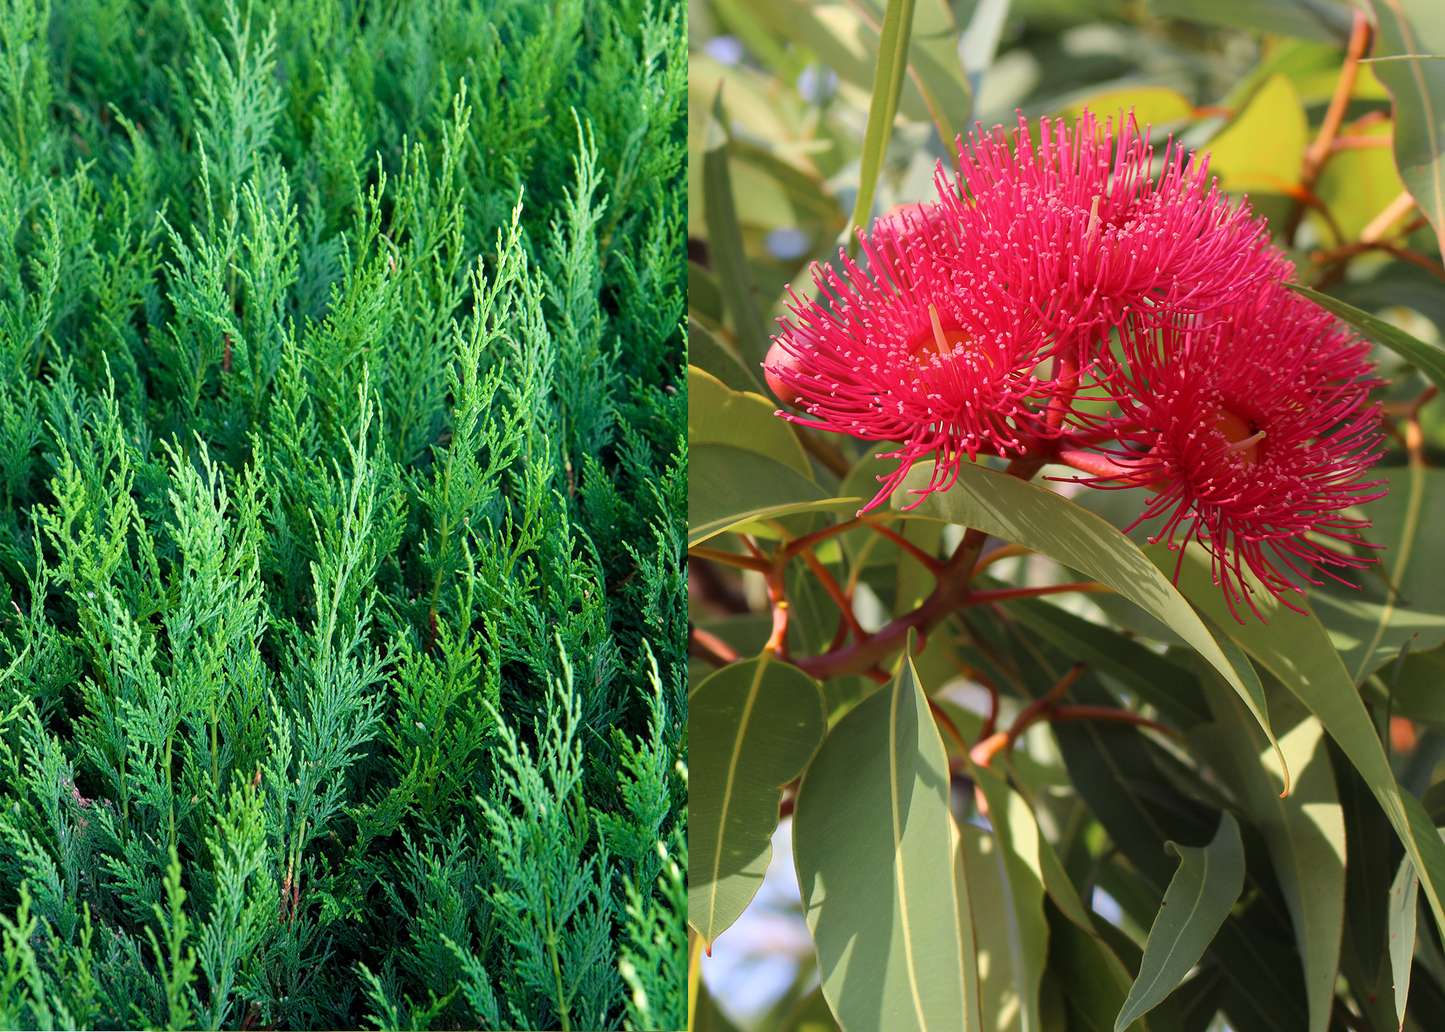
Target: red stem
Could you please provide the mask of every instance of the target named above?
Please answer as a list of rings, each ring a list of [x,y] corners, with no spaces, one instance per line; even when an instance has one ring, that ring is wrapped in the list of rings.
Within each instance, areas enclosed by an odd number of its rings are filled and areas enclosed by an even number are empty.
[[[935,576],[941,576],[947,565],[942,561],[929,555],[902,535],[891,529],[875,523],[871,528],[876,532],[894,542],[907,551]]]
[[[689,638],[688,649],[689,654],[719,667],[725,666],[738,661],[740,657],[734,649],[719,637],[701,628],[693,627]]]
[[[851,601],[838,584],[835,579],[810,548],[804,548],[800,555],[838,606],[856,641],[866,641],[869,635],[857,620],[851,606]]]
[[[1090,593],[1112,593],[1114,589],[1098,582],[1082,582],[1036,587],[1021,587],[971,592],[967,605],[972,606],[1069,592]]]

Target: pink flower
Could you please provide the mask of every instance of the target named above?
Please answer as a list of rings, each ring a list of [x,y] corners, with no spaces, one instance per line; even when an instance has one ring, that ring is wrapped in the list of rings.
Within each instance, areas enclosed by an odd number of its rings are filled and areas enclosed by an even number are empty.
[[[782,400],[803,406],[812,418],[785,417],[802,423],[871,440],[902,442],[902,448],[887,454],[901,463],[863,512],[884,502],[916,458],[932,453],[937,459],[934,481],[923,493],[951,486],[959,461],[972,461],[978,453],[1020,454],[1028,434],[1048,434],[1035,411],[1052,390],[1034,374],[1047,344],[1046,331],[1026,308],[1016,303],[998,283],[985,276],[963,290],[958,279],[974,271],[961,252],[944,240],[929,210],[910,209],[877,223],[863,246],[872,276],[844,257],[843,274],[814,266],[814,277],[830,304],[793,300],[793,318],[785,321],[765,363],[769,383]]]
[[[1231,611],[1242,600],[1259,615],[1241,568],[1246,565],[1286,606],[1304,612],[1286,596],[1301,590],[1289,575],[1317,585],[1316,571],[1335,577],[1330,568],[1361,568],[1372,562],[1327,546],[1320,538],[1355,544],[1370,521],[1343,516],[1341,510],[1383,496],[1382,481],[1363,481],[1381,449],[1378,406],[1368,403],[1369,390],[1378,384],[1368,359],[1370,346],[1320,308],[1274,284],[1250,299],[1220,308],[1206,322],[1186,316],[1165,327],[1129,326],[1123,334],[1125,361],[1107,375],[1121,413],[1104,421],[1075,418],[1107,429],[1114,445],[1101,455],[1081,454],[1065,446],[1061,459],[1095,474],[1090,486],[1145,486],[1155,493],[1136,523],[1163,518],[1164,524],[1151,539],[1180,550],[1193,538],[1210,549],[1215,582],[1222,585]]]
[[[764,364],[769,384],[782,401],[803,407],[818,427],[867,439],[900,441],[899,465],[864,511],[882,503],[917,458],[932,453],[937,461],[934,479],[921,495],[952,485],[958,462],[982,452],[1010,456],[1024,452],[1028,439],[1053,437],[1068,399],[1053,402],[1054,418],[1044,418],[1056,385],[1035,375],[1041,360],[1060,353],[1059,384],[1067,384],[1081,364],[1088,364],[1110,327],[1127,317],[1161,323],[1183,311],[1205,311],[1291,269],[1287,260],[1269,248],[1263,225],[1206,183],[1204,161],[1188,163],[1177,148],[1166,151],[1161,176],[1154,176],[1150,149],[1132,117],[1102,122],[1086,111],[1074,125],[1045,121],[1037,150],[1022,117],[1012,147],[1001,127],[960,144],[961,183],[938,174],[939,203],[908,205],[877,221],[863,244],[868,272],[845,258],[840,272],[814,266],[813,277],[829,303],[795,301]]]
[[[1208,176],[1207,158],[1189,155],[1171,142],[1156,170],[1147,131],[1142,132],[1132,115],[1102,120],[1086,110],[1071,127],[1065,120],[1043,119],[1037,149],[1022,115],[1011,139],[1002,127],[973,134],[959,149],[961,176],[956,188],[941,173],[937,176],[946,235],[952,245],[969,253],[972,267],[984,269],[1036,314],[1053,338],[1055,351],[1078,342],[1091,346],[1125,316],[1165,323],[1185,312],[1202,313],[1293,272],[1287,258],[1270,248],[1264,221],[1255,219],[1246,202],[1235,208]]]

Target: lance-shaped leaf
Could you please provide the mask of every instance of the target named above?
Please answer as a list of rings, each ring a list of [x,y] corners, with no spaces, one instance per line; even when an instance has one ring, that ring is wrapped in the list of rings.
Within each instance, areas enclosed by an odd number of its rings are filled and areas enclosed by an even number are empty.
[[[1445,522],[1445,471],[1416,466],[1392,475],[1389,494],[1361,508],[1374,525],[1365,536],[1372,543],[1384,546],[1378,567],[1365,571],[1361,590],[1334,585],[1310,590],[1309,602],[1329,632],[1355,684],[1397,657],[1401,647],[1408,639],[1411,653],[1433,648],[1445,638],[1445,556],[1428,542],[1428,530]]]
[[[700,444],[689,448],[688,483],[689,546],[695,545],[732,528],[755,520],[820,510],[845,512],[852,515],[863,502],[862,497],[830,498],[827,492],[786,464],[752,450],[721,444]]]
[[[1323,730],[1318,720],[1307,716],[1280,736],[1280,744],[1295,779],[1289,795],[1281,796],[1283,781],[1275,754],[1237,698],[1211,671],[1200,670],[1201,681],[1215,720],[1190,732],[1189,739],[1247,809],[1263,835],[1291,917],[1303,963],[1309,1011],[1309,1032],[1323,1032],[1328,1027],[1333,1006],[1344,916],[1345,880],[1345,826]],[[1281,722],[1278,706],[1272,706],[1277,727]]]
[[[1361,775],[1404,844],[1439,924],[1445,929],[1445,908],[1442,904],[1442,891],[1445,887],[1445,847],[1420,802],[1399,787],[1362,700],[1319,619],[1286,608],[1245,571],[1247,584],[1267,624],[1251,616],[1242,625],[1230,619],[1221,588],[1212,583],[1209,557],[1198,545],[1189,545],[1180,567],[1179,587],[1201,610],[1211,612],[1253,659],[1286,685],[1312,711]],[[1180,557],[1160,544],[1145,550],[1154,562],[1173,570]]]
[[[1114,1025],[1114,1032],[1120,1032],[1139,1016],[1148,1012],[1178,986],[1202,955],[1243,889],[1245,865],[1243,847],[1235,817],[1225,810],[1213,841],[1204,848],[1182,847],[1170,841],[1165,848],[1179,856],[1181,861],[1166,891],[1163,903],[1148,936],[1138,976]]]
[[[1210,719],[1195,673],[1159,655],[1135,639],[1086,620],[1041,599],[1024,599],[1006,603],[1006,608],[1022,622],[1056,646],[1117,680],[1123,687],[1155,707],[1169,719],[1185,729]]]
[[[1437,0],[1372,0],[1378,27],[1374,56],[1378,59],[1373,65],[1376,76],[1390,92],[1394,101],[1394,154],[1401,178],[1435,229],[1437,237],[1445,251],[1445,59],[1445,13]]]
[[[991,962],[981,986],[984,1014],[1001,1014],[1010,1008],[1018,1010],[1018,1032],[1035,1032],[1041,1028],[1039,988],[1048,954],[1048,926],[1043,909],[1044,885],[1039,832],[1029,805],[995,771],[969,763],[972,774],[987,798],[993,836],[976,837],[968,856],[979,855],[978,869],[968,861],[970,897],[981,964],[985,948],[991,951]],[[966,850],[970,845],[967,836],[979,829],[962,827]]]
[[[709,251],[713,268],[736,330],[738,351],[746,363],[760,363],[767,352],[770,327],[760,308],[748,269],[746,252],[734,202],[729,162],[727,121],[720,86],[708,124],[703,166],[705,206],[709,237]]]
[[[1350,26],[1350,11],[1346,5],[1335,0],[1181,0],[1150,0],[1150,12],[1156,16],[1174,16],[1207,23],[1234,26],[1331,43],[1343,44],[1348,38]]]
[[[771,837],[777,825],[783,786],[803,771],[827,729],[822,697],[817,684],[800,671],[765,654],[757,659],[731,664],[703,681],[689,697],[689,735],[691,742],[688,839],[690,866],[688,894],[690,923],[709,944],[740,915],[759,888],[771,857]]]
[[[734,391],[751,392],[767,398],[765,389],[754,374],[743,363],[707,326],[690,316],[688,322],[688,364],[706,370]]]
[[[803,449],[789,423],[775,415],[776,406],[762,395],[730,388],[715,375],[690,364],[687,369],[688,383],[688,440],[690,445],[710,443],[728,445],[751,451],[780,461],[809,480],[813,480],[813,470]]]
[[[1395,1012],[1402,1028],[1411,977],[1411,967],[1415,948],[1418,881],[1413,863],[1408,855],[1403,858],[1390,889],[1388,917],[1389,941],[1389,954],[1393,979]]]
[[[1211,632],[1190,604],[1134,543],[1103,519],[1046,488],[965,461],[959,464],[957,482],[948,492],[933,492],[921,500],[913,512],[967,526],[1031,548],[1107,585],[1169,627],[1219,671],[1244,702],[1276,748],[1262,690],[1246,684]],[[928,485],[933,473],[932,462],[915,464],[892,497],[896,509],[917,501],[911,493]]]
[[[1445,387],[1445,348],[1420,340],[1387,322],[1329,295],[1295,284],[1283,284],[1288,288],[1308,298],[1345,321],[1376,342],[1389,348],[1414,365],[1437,386]]]
[[[945,750],[910,660],[905,660],[892,684],[862,701],[832,728],[802,780],[794,816],[794,851],[807,922],[817,947],[823,991],[841,1027],[850,1032],[940,1032],[981,1029],[973,924],[957,829],[949,812],[950,778]]]
[[[853,213],[842,242],[855,254],[858,243],[854,227],[866,227],[871,213],[878,180],[891,136],[907,68],[916,0],[888,0],[880,29],[878,55],[873,78],[873,89],[861,158],[859,189]]]

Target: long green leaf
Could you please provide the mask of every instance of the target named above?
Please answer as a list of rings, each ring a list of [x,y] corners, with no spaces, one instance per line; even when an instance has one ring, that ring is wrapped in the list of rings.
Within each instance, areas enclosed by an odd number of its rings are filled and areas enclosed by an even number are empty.
[[[946,149],[951,146],[969,120],[973,102],[972,88],[962,66],[957,25],[950,7],[944,0],[918,0],[913,15],[908,58],[908,69],[912,81],[921,93]],[[886,19],[886,8],[880,0],[850,0],[850,5],[859,12],[874,31],[882,33],[881,19]]]
[[[832,728],[804,776],[794,812],[794,851],[807,922],[817,947],[823,992],[846,1032],[939,1032],[981,1029],[977,966],[966,876],[960,860],[959,835],[949,812],[950,780],[946,754],[910,659],[905,661],[891,685],[862,701]]]
[[[1107,959],[1111,954],[1099,938],[1063,915],[1050,898],[1045,907],[1050,931],[1048,969],[1057,978],[1065,1003],[1069,1029],[1081,1032],[1111,1032],[1113,1018],[1127,997],[1128,975],[1117,970]]]
[[[705,211],[709,236],[708,243],[712,269],[722,290],[725,303],[733,318],[738,350],[744,361],[755,366],[762,362],[769,346],[770,332],[758,304],[747,263],[747,257],[733,197],[729,161],[727,121],[720,86],[712,108],[703,158],[703,176]]]
[[[1445,61],[1422,59],[1445,55],[1445,10],[1437,0],[1372,0],[1378,28],[1375,56],[1404,58],[1374,63],[1374,72],[1394,99],[1394,155],[1401,178],[1434,227],[1443,253],[1445,249]]]
[[[1420,340],[1390,324],[1338,299],[1296,284],[1284,284],[1290,289],[1308,298],[1339,317],[1378,343],[1390,348],[1403,358],[1417,366],[1423,374],[1438,386],[1445,387],[1445,348]]]
[[[758,393],[734,391],[713,374],[690,364],[687,369],[688,383],[688,439],[690,447],[700,444],[722,444],[744,449],[778,460],[810,480],[815,478],[807,456],[788,423],[775,415],[776,405]]]
[[[771,837],[776,827],[783,786],[802,772],[827,730],[822,696],[817,684],[796,668],[765,655],[723,668],[700,684],[689,697],[689,734],[692,749],[689,772],[689,921],[708,944],[737,919],[757,892],[771,857]]]
[[[1269,623],[1250,618],[1244,624],[1228,623],[1229,632],[1254,660],[1266,668],[1300,698],[1340,746],[1370,788],[1402,841],[1417,871],[1437,922],[1445,929],[1445,911],[1441,894],[1445,884],[1445,847],[1418,800],[1398,786],[1370,717],[1319,619],[1287,609],[1256,582],[1251,581],[1255,603]],[[1222,623],[1229,618],[1221,589],[1212,583],[1208,556],[1196,545],[1190,545],[1180,568],[1179,587],[1195,604]],[[1173,570],[1179,556],[1161,545],[1145,550],[1154,561]]]
[[[948,492],[935,492],[924,498],[913,512],[973,528],[1025,546],[1101,581],[1171,628],[1220,672],[1242,699],[1276,748],[1262,691],[1246,685],[1212,633],[1181,594],[1136,545],[1106,521],[1045,488],[971,463],[961,463],[956,484]],[[910,503],[910,492],[926,486],[932,474],[932,463],[916,464],[893,495],[896,509]]]
[[[861,159],[859,188],[852,216],[841,241],[851,253],[857,253],[858,243],[853,229],[866,226],[871,213],[878,180],[891,136],[908,62],[915,0],[888,0],[880,33],[878,57],[874,73],[872,94]]]
[[[1403,858],[1390,889],[1390,905],[1388,913],[1389,951],[1394,987],[1395,1014],[1404,1016],[1411,977],[1411,967],[1415,948],[1418,883],[1413,863],[1408,855]]]
[[[708,372],[735,391],[749,392],[768,397],[766,390],[757,378],[711,330],[696,319],[690,316],[688,322],[688,362]]]
[[[839,1028],[819,987],[801,1001],[786,1017],[778,1032],[839,1032]]]
[[[1170,841],[1165,848],[1180,857],[1180,864],[1170,882],[1160,910],[1148,935],[1139,973],[1114,1024],[1114,1032],[1121,1032],[1136,1018],[1150,1011],[1181,983],[1204,952],[1243,889],[1245,866],[1243,845],[1235,818],[1225,811],[1214,839],[1205,847],[1182,847]]]
[[[1348,38],[1350,27],[1350,13],[1348,7],[1333,0],[1150,0],[1150,12],[1157,16],[1171,16],[1209,23],[1240,27],[1342,45]]]
[[[1332,738],[1326,740],[1343,813],[1348,847],[1346,870],[1346,914],[1340,966],[1358,1000],[1374,1001],[1372,1026],[1379,1028],[1395,1024],[1390,994],[1379,992],[1382,975],[1388,968],[1388,899],[1379,889],[1390,880],[1390,849],[1395,839],[1386,816],[1361,776]]]
[[[1019,1032],[1035,1032],[1041,1028],[1039,989],[1048,953],[1048,927],[1043,908],[1045,890],[1037,824],[1028,804],[994,771],[971,764],[971,772],[988,800],[992,837],[974,840],[973,852],[980,853],[985,843],[993,848],[980,858],[978,877],[974,863],[967,863],[970,896],[981,961],[986,948],[995,954],[982,985],[984,1014],[999,1014],[1009,1007],[1017,1007]],[[970,827],[960,829],[965,836],[965,849],[969,847],[969,834],[980,830]]]
[[[825,491],[787,465],[751,450],[722,444],[703,444],[689,448],[688,484],[689,545],[695,545],[732,528],[755,520],[813,511],[837,511],[852,514],[864,500],[859,497],[830,499]]]
[[[1328,1027],[1333,1005],[1344,916],[1345,880],[1345,825],[1323,731],[1318,719],[1306,717],[1280,736],[1280,744],[1295,780],[1288,795],[1282,797],[1283,779],[1274,753],[1236,697],[1211,671],[1201,670],[1201,679],[1215,722],[1193,729],[1190,741],[1248,810],[1268,845],[1271,862],[1288,907],[1304,966],[1310,1032],[1323,1032]],[[1276,724],[1280,724],[1279,706],[1271,706]]]
[[[1040,599],[1026,599],[1007,603],[1006,608],[1022,622],[1064,651],[1111,676],[1125,688],[1153,706],[1185,730],[1209,719],[1209,712],[1194,673],[1154,652],[1136,640],[1084,619]]]
[[[1333,585],[1310,590],[1310,603],[1330,633],[1356,685],[1397,656],[1404,641],[1411,641],[1411,652],[1431,649],[1445,639],[1445,554],[1421,538],[1445,519],[1445,471],[1416,465],[1392,479],[1390,494],[1363,507],[1363,511],[1374,523],[1366,538],[1384,549],[1378,553],[1381,567],[1365,571],[1362,590]]]

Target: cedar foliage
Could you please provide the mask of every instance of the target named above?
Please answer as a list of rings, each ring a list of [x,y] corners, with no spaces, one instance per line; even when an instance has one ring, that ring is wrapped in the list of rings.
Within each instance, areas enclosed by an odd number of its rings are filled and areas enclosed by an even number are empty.
[[[682,560],[686,489],[682,347],[684,15],[676,0],[276,0],[0,0],[0,814],[0,1027],[677,1029],[683,1009],[686,764]]]

